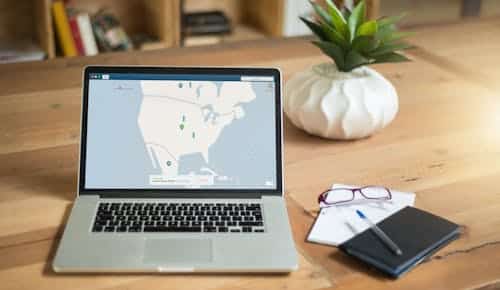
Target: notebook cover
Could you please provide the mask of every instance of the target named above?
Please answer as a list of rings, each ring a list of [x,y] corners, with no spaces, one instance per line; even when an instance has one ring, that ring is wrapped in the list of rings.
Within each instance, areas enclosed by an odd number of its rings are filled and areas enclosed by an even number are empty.
[[[361,233],[339,246],[341,250],[386,273],[393,277],[397,277],[408,271],[429,256],[455,239],[460,235],[460,230],[458,225],[447,220],[424,211],[411,207],[406,207],[377,224],[401,249],[404,253],[400,256],[396,255],[383,244],[377,236],[369,229]]]

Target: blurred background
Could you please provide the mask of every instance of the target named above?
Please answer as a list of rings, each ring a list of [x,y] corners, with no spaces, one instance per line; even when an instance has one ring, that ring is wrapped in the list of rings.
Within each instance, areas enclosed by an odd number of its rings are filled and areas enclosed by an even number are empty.
[[[98,0],[74,0],[68,1],[46,0],[0,0],[0,63],[43,60],[67,57],[86,56],[119,51],[150,50],[177,47],[204,46],[269,38],[301,36],[309,34],[307,28],[298,20],[298,16],[311,14],[311,7],[306,0]],[[367,0],[369,17],[374,18],[408,12],[408,16],[400,23],[403,28],[446,24],[480,18],[500,16],[500,0]],[[337,2],[348,7],[354,5],[353,0],[346,0]]]

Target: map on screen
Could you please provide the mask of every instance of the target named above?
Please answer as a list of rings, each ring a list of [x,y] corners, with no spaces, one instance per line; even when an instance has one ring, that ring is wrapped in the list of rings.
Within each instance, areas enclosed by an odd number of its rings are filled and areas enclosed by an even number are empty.
[[[105,76],[90,80],[89,89],[85,186],[89,188],[232,188],[276,188],[276,170],[275,85],[272,81],[196,80],[175,80],[122,79]]]

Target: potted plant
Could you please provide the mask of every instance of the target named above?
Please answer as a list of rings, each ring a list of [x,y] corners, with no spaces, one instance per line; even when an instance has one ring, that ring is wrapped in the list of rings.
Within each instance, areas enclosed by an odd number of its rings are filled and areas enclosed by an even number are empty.
[[[316,13],[316,20],[311,20],[301,17],[303,21],[319,39],[312,42],[324,52],[334,62],[319,64],[295,75],[287,82],[285,89],[284,111],[293,124],[311,134],[333,139],[354,139],[366,137],[383,128],[393,120],[398,110],[398,96],[392,84],[380,74],[367,66],[379,63],[409,61],[407,57],[398,52],[411,47],[400,40],[408,34],[398,31],[395,25],[403,16],[385,17],[375,20],[366,19],[366,5],[364,1],[359,2],[351,12],[345,8],[342,12],[331,0],[326,0],[327,9],[314,2],[310,2]]]

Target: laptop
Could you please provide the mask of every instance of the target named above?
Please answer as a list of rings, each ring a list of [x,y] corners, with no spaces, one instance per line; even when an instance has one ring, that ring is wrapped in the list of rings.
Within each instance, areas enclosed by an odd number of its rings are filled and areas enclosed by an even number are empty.
[[[53,262],[55,272],[288,272],[297,269],[298,262],[287,214],[283,193],[281,79],[280,70],[272,68],[222,68],[91,66],[84,69],[80,156],[77,196]]]

